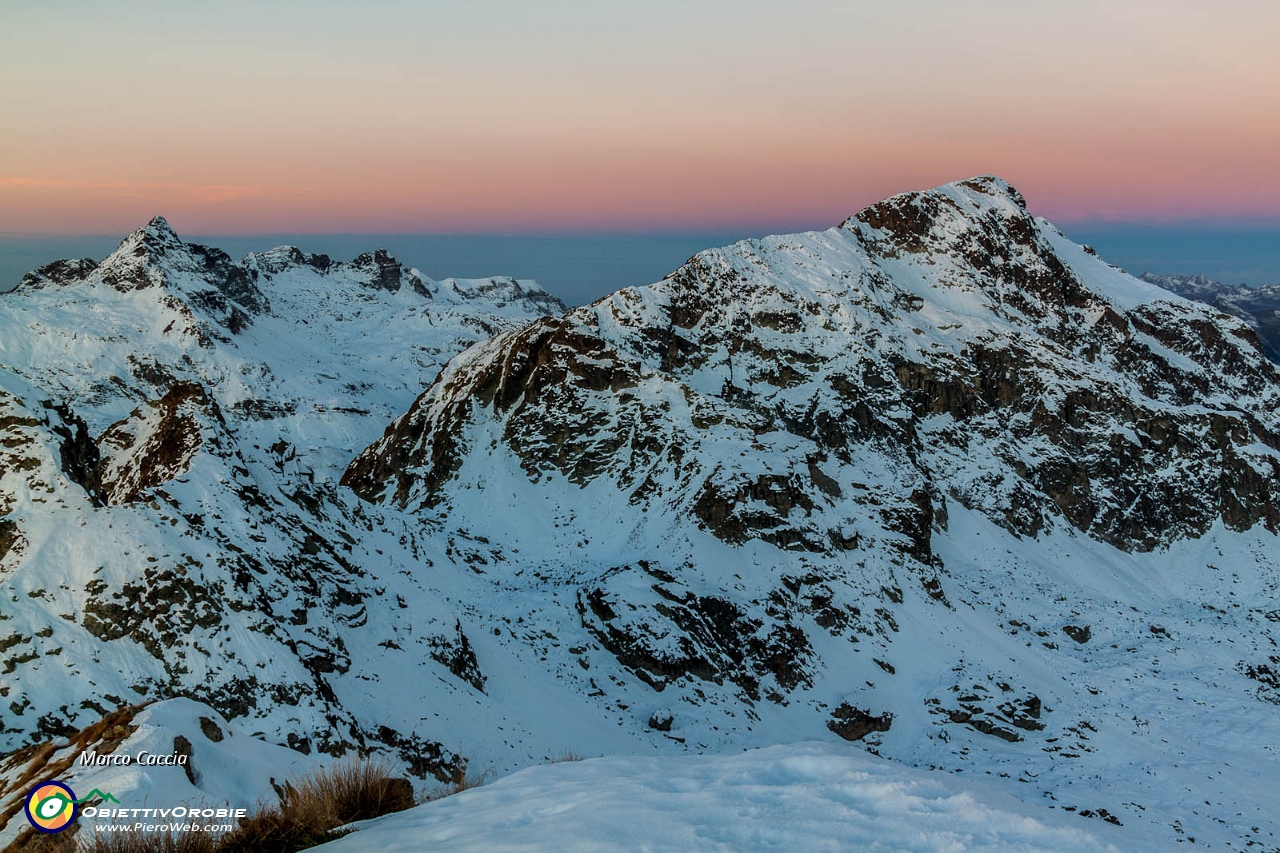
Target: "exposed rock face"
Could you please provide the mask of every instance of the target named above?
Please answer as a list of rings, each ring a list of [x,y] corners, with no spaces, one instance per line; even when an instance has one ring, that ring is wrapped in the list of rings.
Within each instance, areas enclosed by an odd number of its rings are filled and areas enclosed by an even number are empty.
[[[104,501],[101,480],[101,461],[99,448],[92,438],[84,421],[65,404],[47,404],[50,414],[50,430],[61,439],[58,448],[62,472],[72,481],[81,486],[95,505],[102,505]]]
[[[587,631],[628,670],[659,693],[669,684],[686,677],[722,685],[729,681],[747,702],[759,702],[762,692],[773,701],[782,701],[785,693],[812,683],[810,669],[813,653],[806,635],[787,620],[769,616],[762,620],[752,618],[740,605],[723,596],[700,596],[682,587],[676,578],[642,560],[638,567],[622,566],[605,573],[598,583],[578,593],[577,608]],[[634,574],[638,569],[652,580],[649,591],[640,595]]]
[[[623,291],[557,319],[497,338],[455,360],[416,404],[349,468],[342,481],[363,497],[409,508],[439,506],[480,432],[496,432],[532,480],[554,471],[580,486],[606,477],[636,505],[679,507],[727,543],[758,539],[783,548],[828,553],[867,505],[906,556],[930,565],[930,530],[944,523],[948,499],[978,510],[1024,537],[1061,523],[1121,548],[1143,551],[1206,532],[1216,521],[1234,529],[1280,529],[1279,376],[1248,326],[1130,281],[1119,299],[1087,283],[1124,277],[1027,213],[1020,194],[995,178],[979,178],[927,193],[909,193],[872,206],[831,232],[746,242],[698,255],[658,285]],[[876,473],[859,469],[869,456],[878,460]],[[743,456],[714,449],[740,446]]]
[[[37,287],[43,284],[65,284],[82,281],[97,268],[97,262],[85,257],[84,259],[66,259],[54,261],[44,265],[24,275],[20,282],[20,286],[31,287]]]
[[[251,730],[309,754],[381,749],[423,776],[449,780],[465,771],[466,759],[445,745],[443,726],[422,720],[420,707],[440,707],[455,692],[470,709],[487,685],[466,610],[408,581],[427,563],[416,531],[388,543],[361,542],[376,528],[366,510],[334,487],[343,468],[454,354],[492,333],[519,327],[562,305],[534,283],[507,278],[435,282],[378,251],[346,264],[286,246],[235,261],[218,249],[186,243],[158,216],[102,261],[64,261],[45,265],[0,299],[0,596],[0,754],[38,737],[72,732],[101,707],[159,697],[188,696],[231,718],[251,718]],[[426,695],[393,710],[364,694],[383,677]],[[401,673],[370,666],[367,647],[402,659]],[[181,733],[197,752],[207,729]],[[375,578],[372,564],[404,585]]]
[[[951,696],[930,708],[933,713],[944,715],[949,722],[964,725],[980,733],[1012,743],[1021,742],[1026,732],[1038,732],[1046,729],[1041,716],[1046,711],[1040,698],[1033,694],[1020,698],[1015,698],[1014,689],[1006,682],[998,682],[995,692],[990,688],[989,683],[977,682],[963,689],[958,684],[950,689]],[[945,707],[951,703],[957,707]]]
[[[1074,641],[1081,644],[1087,643],[1091,638],[1092,634],[1090,626],[1065,625],[1062,630]]]
[[[200,701],[182,730],[204,779],[218,731],[199,721],[217,716],[309,757],[381,752],[425,781],[458,779],[470,756],[508,771],[581,743],[586,751],[674,754],[852,737],[889,759],[985,777],[1017,794],[1139,823],[1218,842],[1268,838],[1275,798],[1255,780],[1274,773],[1276,671],[1277,377],[1248,325],[1129,278],[1028,213],[1019,195],[997,179],[983,178],[887,200],[822,233],[773,237],[700,253],[662,281],[552,318],[554,300],[525,281],[433,281],[374,253],[357,265],[281,247],[237,262],[261,300],[214,254],[145,233],[105,261],[76,280],[39,280],[4,297],[0,386],[0,640],[0,740],[12,747],[76,730],[111,706],[172,695]],[[1207,716],[1249,721],[1250,738],[1202,724]],[[1152,773],[1130,772],[1140,754]]]
[[[401,286],[402,268],[399,262],[390,257],[385,249],[378,249],[377,251],[360,255],[353,262],[353,266],[369,274],[368,286],[379,288],[392,292],[398,291]]]
[[[845,740],[858,741],[875,732],[888,732],[892,725],[893,715],[889,713],[874,715],[843,702],[832,713],[832,719],[827,722],[828,728]]]
[[[134,411],[128,419],[112,425],[99,440],[104,451],[99,478],[106,502],[112,504],[127,503],[137,499],[145,490],[159,485],[187,471],[202,442],[199,419],[221,418],[215,404],[200,385],[188,381],[175,384],[161,399]]]
[[[0,562],[16,546],[21,542],[20,534],[16,522],[8,519],[0,520]]]
[[[455,623],[452,636],[445,635],[429,638],[431,658],[446,667],[456,677],[468,683],[478,691],[484,692],[486,678],[480,670],[476,656],[469,639],[465,634],[460,621]]]
[[[1260,345],[1271,361],[1280,363],[1280,284],[1271,284],[1253,288],[1242,285],[1229,285],[1213,281],[1202,275],[1188,276],[1181,275],[1163,276],[1143,273],[1141,279],[1189,299],[1210,305],[1225,313],[1245,321],[1257,334]]]

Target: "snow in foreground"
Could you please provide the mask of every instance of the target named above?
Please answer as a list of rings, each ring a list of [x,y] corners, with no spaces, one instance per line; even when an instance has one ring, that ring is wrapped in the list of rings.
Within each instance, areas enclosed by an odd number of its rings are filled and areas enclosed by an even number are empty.
[[[397,851],[752,851],[775,850],[817,851],[856,850],[929,851],[1073,851],[1157,849],[1130,830],[1001,795],[984,780],[908,768],[852,748],[812,743],[771,747],[737,755],[666,758],[612,757],[529,768],[489,785],[363,824],[356,832],[321,849],[354,853],[393,853]]]

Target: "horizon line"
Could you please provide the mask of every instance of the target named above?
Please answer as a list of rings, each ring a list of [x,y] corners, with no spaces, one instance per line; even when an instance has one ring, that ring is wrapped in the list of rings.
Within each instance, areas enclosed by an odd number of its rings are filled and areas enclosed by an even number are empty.
[[[189,231],[173,228],[180,236],[194,238],[338,237],[355,236],[542,239],[625,238],[656,238],[698,236],[723,236],[746,232],[763,236],[826,230],[839,227],[843,220],[825,226],[797,223],[758,227],[715,223],[706,226],[632,229],[476,230],[418,230],[353,228],[348,230]],[[1090,216],[1086,217],[1039,217],[1065,228],[1153,228],[1173,230],[1280,230],[1280,217],[1173,216],[1133,217]],[[145,227],[144,223],[129,230],[116,232],[36,231],[0,230],[0,239],[115,239]]]

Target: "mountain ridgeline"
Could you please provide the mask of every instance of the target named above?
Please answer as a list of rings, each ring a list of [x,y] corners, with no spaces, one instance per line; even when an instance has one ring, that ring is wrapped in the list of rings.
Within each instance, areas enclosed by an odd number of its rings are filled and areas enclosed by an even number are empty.
[[[974,509],[1022,537],[1062,524],[1121,549],[1146,551],[1180,538],[1198,538],[1218,521],[1232,530],[1279,529],[1280,378],[1249,326],[1130,283],[1132,305],[1090,289],[1088,278],[1119,279],[1121,275],[1030,215],[1017,191],[994,179],[979,179],[929,193],[909,194],[872,206],[830,232],[750,241],[699,255],[655,286],[620,291],[591,305],[496,338],[457,359],[386,435],[353,463],[342,481],[363,497],[411,509],[449,503],[454,475],[472,458],[478,435],[500,435],[503,448],[534,479],[553,471],[578,484],[605,477],[631,506],[667,504],[730,544],[756,537],[781,548],[830,553],[847,549],[845,529],[865,522],[865,507],[877,506],[873,527],[888,532],[921,567],[932,566],[931,531],[945,525],[949,502]]]
[[[34,271],[0,303],[0,740],[6,750],[54,740],[66,750],[116,707],[183,697],[164,720],[209,719],[314,758],[378,752],[426,784],[456,778],[468,765],[510,770],[559,754],[724,752],[804,740],[850,743],[916,767],[987,774],[1011,796],[1171,838],[1266,843],[1276,828],[1267,792],[1280,737],[1276,537],[1280,529],[1280,372],[1268,356],[1264,324],[1129,277],[1030,212],[1020,193],[989,175],[886,199],[826,231],[754,239],[699,253],[662,280],[569,311],[532,281],[432,279],[379,251],[345,262],[284,247],[240,259],[183,241],[158,217],[103,261],[61,260]],[[199,769],[215,747],[184,730],[195,772],[174,782],[186,797],[221,796]],[[18,759],[0,763],[0,781],[17,779]]]
[[[1213,306],[1224,313],[1240,318],[1254,328],[1267,355],[1273,362],[1280,362],[1280,284],[1269,284],[1257,287],[1235,286],[1213,281],[1202,275],[1189,276],[1183,275],[1160,276],[1144,272],[1140,278],[1186,298]]]

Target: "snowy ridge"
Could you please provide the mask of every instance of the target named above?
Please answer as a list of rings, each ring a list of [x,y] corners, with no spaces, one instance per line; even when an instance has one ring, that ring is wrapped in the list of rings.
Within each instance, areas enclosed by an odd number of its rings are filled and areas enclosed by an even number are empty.
[[[321,764],[319,758],[268,743],[236,727],[207,705],[187,699],[170,699],[140,708],[122,708],[106,715],[98,724],[48,744],[46,749],[18,751],[0,759],[0,800],[7,815],[35,785],[54,778],[68,785],[86,807],[165,810],[161,813],[132,813],[124,819],[81,813],[77,834],[83,842],[96,834],[110,836],[110,827],[137,822],[226,824],[228,820],[192,820],[174,817],[174,809],[249,809],[276,800],[278,787],[286,779],[304,775]],[[0,829],[0,843],[12,842],[27,825],[20,812]],[[149,763],[153,757],[182,761],[181,765]]]
[[[1076,826],[1084,844],[1163,847],[1191,838],[1227,849],[1277,845],[1269,790],[1279,741],[1275,537],[1280,524],[1280,379],[1247,324],[1128,277],[1029,214],[1019,193],[986,176],[882,201],[828,231],[769,237],[702,252],[663,280],[557,316],[547,296],[524,281],[432,282],[378,251],[346,264],[284,248],[230,264],[158,234],[137,239],[149,261],[50,266],[5,300],[0,438],[0,592],[16,605],[0,618],[4,736],[12,746],[67,736],[118,705],[174,695],[204,702],[241,729],[314,756],[370,750],[394,757],[427,786],[464,766],[511,771],[563,753],[668,757],[812,741],[874,753],[964,787],[1000,813],[1025,815],[1028,846]]]
[[[483,537],[506,559],[476,567],[492,580],[487,599],[513,602],[502,622],[526,636],[549,635],[579,661],[556,669],[627,727],[698,750],[837,735],[917,765],[1005,774],[1076,811],[1183,827],[1180,802],[1123,769],[1151,746],[1145,734],[1156,718],[1186,733],[1199,724],[1178,709],[1185,696],[1157,675],[1173,656],[1209,716],[1274,720],[1267,697],[1275,566],[1266,556],[1280,521],[1280,382],[1247,326],[1123,274],[1027,213],[1019,195],[998,179],[983,178],[886,200],[828,231],[761,239],[701,253],[665,279],[505,334],[459,355],[411,408],[346,471],[343,482],[372,503]],[[1242,773],[1205,796],[1261,814]],[[1229,738],[1216,743],[1242,766],[1270,760]],[[1071,791],[1089,766],[1109,782]],[[1208,650],[1200,639],[1226,633],[1229,646]],[[551,650],[535,643],[526,661],[536,667]]]
[[[813,851],[1040,851],[1044,853],[1160,849],[1099,821],[1089,824],[1005,797],[993,786],[906,768],[835,744],[799,744],[772,747],[736,755],[686,757],[677,759],[607,758],[529,769],[494,784],[365,824],[355,834],[322,847],[335,853],[444,851],[645,851],[748,853],[783,849]]]
[[[664,488],[655,481],[630,483],[638,467],[653,467],[656,445],[706,466],[753,466],[730,476],[761,482],[769,458],[755,451],[738,461],[711,446],[759,446],[762,434],[777,433],[769,449],[785,458],[786,472],[853,462],[850,447],[870,442],[878,453],[875,465],[895,464],[892,489],[915,478],[1007,521],[1016,532],[1033,535],[1057,515],[1122,547],[1148,549],[1171,536],[1203,533],[1218,514],[1234,526],[1278,525],[1271,475],[1248,507],[1226,494],[1206,496],[1198,478],[1159,484],[1199,510],[1187,519],[1145,518],[1159,507],[1115,504],[1099,492],[1060,482],[1065,453],[1105,490],[1136,492],[1147,484],[1116,479],[1109,433],[1127,435],[1153,418],[1189,415],[1196,431],[1241,430],[1253,438],[1239,442],[1247,470],[1266,472],[1280,441],[1280,382],[1249,329],[1119,272],[1065,240],[1052,226],[1029,217],[1015,191],[996,179],[982,179],[883,201],[833,231],[745,242],[703,253],[651,288],[629,289],[511,336],[494,339],[452,367],[395,428],[351,467],[344,480],[366,497],[382,497],[387,481],[397,483],[395,503],[408,508],[438,501],[437,484],[466,452],[447,453],[445,445],[466,444],[456,425],[491,407],[525,469],[557,468],[574,481],[593,478],[611,463],[623,489]],[[955,461],[920,464],[902,454],[957,454],[973,464],[993,457],[1020,470],[1002,486],[988,474],[939,482]],[[1150,435],[1132,451],[1148,467],[1167,449]],[[438,464],[424,468],[423,487],[415,490],[416,461],[428,446]],[[619,445],[636,428],[647,431],[643,447]],[[1217,466],[1214,447],[1204,446],[1193,461]],[[1054,411],[1087,423],[1041,422]],[[824,533],[817,529],[804,542],[813,551]],[[988,443],[987,453],[971,453],[974,439]]]
[[[1243,320],[1255,330],[1269,358],[1274,362],[1280,362],[1280,284],[1270,284],[1251,288],[1244,285],[1234,286],[1212,281],[1202,275],[1190,276],[1181,275],[1161,276],[1144,273],[1140,279],[1187,298],[1210,305],[1225,313]]]
[[[373,579],[371,567],[403,579],[414,564],[412,537],[388,530],[357,546],[374,524],[334,487],[343,468],[456,352],[484,337],[564,307],[533,283],[504,279],[434,282],[377,251],[343,264],[285,247],[235,263],[218,251],[185,243],[159,218],[130,236],[105,261],[48,264],[3,298],[0,337],[0,585],[14,606],[0,609],[0,735],[7,751],[35,740],[67,737],[119,705],[175,696],[196,697],[232,716],[253,719],[250,730],[312,755],[371,746],[402,755],[421,779],[449,773],[459,758],[419,729],[419,719],[390,716],[379,703],[343,700],[327,682],[386,653],[378,643],[424,649],[412,666],[436,670],[466,694],[465,650],[458,647],[457,616],[449,606]],[[425,698],[409,691],[405,708],[423,708]],[[347,648],[346,630],[372,634]],[[20,829],[10,820],[0,839]],[[4,804],[19,791],[0,791]]]

